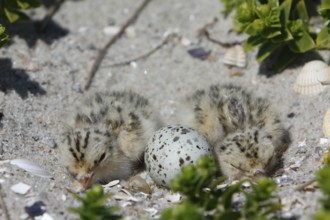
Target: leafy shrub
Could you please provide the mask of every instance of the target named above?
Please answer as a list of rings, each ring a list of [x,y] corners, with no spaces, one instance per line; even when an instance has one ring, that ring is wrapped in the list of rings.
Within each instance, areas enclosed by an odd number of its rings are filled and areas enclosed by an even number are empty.
[[[189,165],[183,168],[181,173],[172,183],[172,191],[181,192],[185,195],[182,204],[168,209],[162,213],[161,220],[172,219],[208,219],[212,220],[233,219],[238,219],[242,220],[247,219],[277,219],[276,214],[282,207],[280,203],[276,201],[276,197],[272,194],[276,188],[276,184],[271,180],[267,178],[261,178],[255,183],[247,179],[224,188],[219,187],[219,184],[224,183],[225,177],[216,178],[217,169],[213,158],[208,157],[204,157],[197,161],[197,166]],[[241,194],[245,197],[244,203],[234,206],[234,195]],[[242,188],[242,184],[246,182],[252,184],[250,193]]]
[[[86,192],[86,196],[78,196],[80,195],[73,194],[74,197],[82,203],[79,207],[75,208],[71,207],[68,210],[73,213],[77,214],[80,216],[79,220],[99,220],[104,219],[115,220],[120,219],[120,216],[119,216],[114,213],[119,209],[116,207],[107,207],[103,204],[109,197],[109,195],[105,194],[101,185],[93,185],[93,187]]]
[[[245,50],[248,51],[257,47],[259,48],[257,59],[259,63],[275,52],[277,53],[277,58],[275,64],[277,72],[283,71],[286,67],[303,53],[316,49],[330,49],[330,26],[329,22],[330,16],[330,0],[322,0],[321,4],[318,11],[320,16],[322,16],[324,21],[322,29],[318,32],[309,24],[310,18],[304,1],[286,0],[270,0],[266,1],[258,0],[221,0],[224,4],[225,8],[222,13],[226,16],[235,8],[234,23],[234,30],[238,32],[243,32],[249,35],[244,45]]]

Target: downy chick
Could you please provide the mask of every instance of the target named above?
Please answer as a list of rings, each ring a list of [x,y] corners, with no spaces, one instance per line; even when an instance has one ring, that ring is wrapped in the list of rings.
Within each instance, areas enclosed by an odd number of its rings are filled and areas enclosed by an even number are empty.
[[[289,135],[282,125],[277,115],[273,110],[269,102],[262,98],[255,97],[250,93],[240,87],[231,84],[227,85],[213,85],[205,90],[198,90],[191,96],[186,99],[185,106],[181,108],[181,112],[179,120],[185,125],[194,128],[204,135],[213,147],[221,172],[230,178],[236,179],[243,175],[249,175],[249,173],[257,170],[265,174],[271,174],[282,162],[282,156],[289,144],[290,140]]]
[[[92,184],[98,182],[106,182],[115,179],[126,179],[140,170],[143,165],[143,157],[145,148],[148,140],[151,136],[160,126],[160,122],[154,111],[147,100],[136,93],[124,91],[125,92],[98,92],[88,96],[83,102],[77,105],[71,115],[65,123],[67,124],[67,130],[64,134],[64,141],[61,147],[61,155],[62,163],[73,176],[82,184],[84,188],[88,188]]]

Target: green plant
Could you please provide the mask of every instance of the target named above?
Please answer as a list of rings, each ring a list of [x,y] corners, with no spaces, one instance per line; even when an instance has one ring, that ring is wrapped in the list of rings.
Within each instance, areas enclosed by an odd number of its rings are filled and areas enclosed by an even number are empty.
[[[0,0],[0,20],[3,20],[8,21],[12,23],[19,20],[28,20],[28,16],[21,10],[23,10],[40,7],[41,3],[37,0]],[[4,33],[5,29],[0,23],[0,48],[9,40],[9,36]]]
[[[220,219],[238,219],[242,220],[247,219],[277,219],[276,214],[281,208],[281,204],[277,202],[273,193],[276,188],[276,184],[271,180],[267,178],[259,178],[255,184],[251,181],[247,179],[238,182],[225,188],[217,187],[226,179],[222,177],[216,178],[217,169],[213,158],[209,157],[204,157],[197,161],[197,166],[189,165],[182,169],[182,173],[172,182],[172,190],[184,193],[184,198],[182,204],[168,209],[163,212],[161,218],[162,220],[169,219]],[[238,194],[244,195],[245,201],[237,207],[233,205],[234,195]],[[248,182],[252,185],[250,193],[242,188],[242,184]]]
[[[330,219],[330,172],[330,165],[328,164],[327,164],[316,173],[316,179],[319,186],[324,195],[324,198],[320,200],[322,207],[316,214],[314,217],[314,220],[323,220]]]
[[[114,220],[122,218],[116,214],[114,213],[119,210],[118,209],[117,207],[107,207],[103,204],[109,197],[109,195],[105,194],[101,185],[93,185],[93,187],[87,191],[85,196],[80,196],[76,194],[73,194],[74,197],[82,203],[81,206],[75,208],[71,207],[68,210],[73,213],[78,214],[80,218],[78,219],[83,220],[101,220],[105,219]]]
[[[2,47],[9,39],[8,35],[5,34],[5,29],[0,23],[0,47]]]
[[[39,1],[37,0],[0,0],[0,19],[5,20],[7,20],[12,23],[18,20],[24,20],[28,19],[28,17],[22,10],[30,9],[39,7],[41,5]]]
[[[330,49],[330,26],[329,22],[330,16],[330,0],[323,0],[319,8],[318,13],[322,16],[324,21],[322,29],[317,33],[309,23],[310,19],[306,8],[305,1],[285,0],[233,0],[221,0],[224,4],[225,8],[222,13],[226,16],[235,8],[234,23],[234,30],[238,32],[243,32],[249,35],[248,39],[245,42],[244,47],[246,51],[250,50],[257,47],[259,48],[257,59],[259,63],[274,53],[278,54],[275,60],[276,71],[281,72],[291,63],[302,54],[308,51],[319,49]]]
[[[330,220],[330,154],[329,152],[325,155],[324,160],[324,165],[320,170],[316,172],[316,180],[320,189],[323,193],[324,197],[320,201],[322,207],[315,215],[313,219],[316,220]]]

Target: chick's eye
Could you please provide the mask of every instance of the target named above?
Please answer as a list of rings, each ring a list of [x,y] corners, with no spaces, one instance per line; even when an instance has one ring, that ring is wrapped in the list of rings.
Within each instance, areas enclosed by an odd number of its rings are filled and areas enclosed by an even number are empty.
[[[99,164],[105,159],[106,153],[104,152],[98,159],[94,160],[94,165],[98,165]]]

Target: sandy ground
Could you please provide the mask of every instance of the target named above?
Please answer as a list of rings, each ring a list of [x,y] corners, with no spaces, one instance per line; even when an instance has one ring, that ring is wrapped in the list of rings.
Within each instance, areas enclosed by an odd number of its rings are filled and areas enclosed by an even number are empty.
[[[204,88],[214,83],[233,83],[241,85],[270,100],[279,112],[286,127],[290,130],[292,141],[289,149],[285,155],[284,172],[274,178],[279,184],[278,192],[285,206],[282,216],[309,220],[319,206],[317,202],[321,194],[318,190],[298,192],[294,187],[313,178],[314,173],[320,166],[320,156],[326,147],[320,146],[319,141],[322,136],[322,120],[325,110],[329,107],[330,93],[326,92],[314,97],[302,97],[294,93],[293,85],[303,62],[311,58],[306,57],[293,67],[280,74],[267,78],[268,70],[259,71],[259,66],[255,59],[255,52],[247,54],[248,64],[245,69],[236,69],[243,74],[239,77],[230,77],[231,70],[222,63],[226,49],[204,39],[198,40],[195,34],[198,28],[218,17],[219,21],[215,26],[209,29],[213,37],[223,41],[235,41],[243,38],[230,32],[231,20],[220,17],[221,4],[215,0],[206,0],[202,1],[153,0],[134,24],[135,36],[123,36],[109,51],[91,86],[90,91],[101,89],[130,89],[147,97],[159,111],[163,119],[169,123],[175,123],[174,118],[181,99],[198,88]],[[5,203],[12,219],[24,218],[24,207],[36,201],[44,201],[47,212],[53,219],[68,219],[67,207],[77,204],[65,188],[72,182],[59,163],[59,150],[61,127],[61,116],[76,99],[85,95],[81,91],[86,76],[99,49],[107,42],[110,36],[104,33],[104,28],[114,25],[121,26],[141,1],[88,0],[84,1],[66,1],[54,18],[52,24],[44,35],[36,35],[33,26],[26,25],[24,31],[19,24],[9,28],[12,33],[12,42],[0,50],[0,112],[4,115],[0,119],[0,160],[25,158],[38,164],[51,172],[53,179],[38,177],[7,163],[0,163],[0,178]],[[152,185],[153,195],[147,198],[142,194],[133,195],[135,199],[129,200],[125,197],[110,202],[123,206],[123,214],[127,219],[136,214],[138,219],[144,216],[153,218],[159,214],[159,210],[171,204],[163,198],[172,193]],[[187,48],[177,40],[171,41],[160,50],[145,60],[137,62],[137,66],[108,67],[110,64],[126,60],[146,52],[161,42],[165,34],[175,30],[179,35],[188,39],[193,43]],[[210,50],[213,60],[200,60],[192,58],[186,51],[197,46]],[[11,186],[20,182],[30,185],[32,189],[25,195],[20,195],[10,190]],[[45,10],[39,9],[31,17],[41,19]],[[329,52],[323,52],[322,56],[329,64]],[[0,219],[4,219],[3,212],[0,208]],[[116,186],[111,190],[118,192],[120,187]]]

